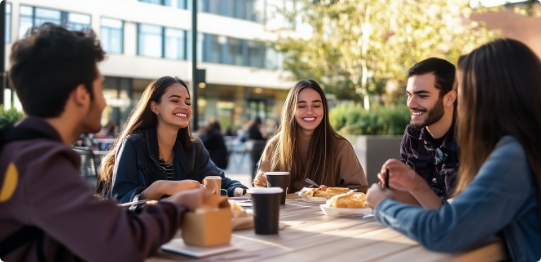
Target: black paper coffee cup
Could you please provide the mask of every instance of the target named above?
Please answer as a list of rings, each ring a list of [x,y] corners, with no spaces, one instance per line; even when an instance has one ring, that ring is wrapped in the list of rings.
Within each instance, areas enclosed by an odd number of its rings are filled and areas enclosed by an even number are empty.
[[[254,218],[254,229],[256,234],[277,234],[279,226],[279,217],[280,203],[282,188],[276,187],[272,187],[268,188],[250,188],[247,192],[251,194],[253,214]]]
[[[267,181],[267,187],[279,187],[283,189],[283,190],[280,202],[281,204],[285,204],[286,197],[288,189],[290,175],[289,177],[289,172],[265,172],[265,174]]]

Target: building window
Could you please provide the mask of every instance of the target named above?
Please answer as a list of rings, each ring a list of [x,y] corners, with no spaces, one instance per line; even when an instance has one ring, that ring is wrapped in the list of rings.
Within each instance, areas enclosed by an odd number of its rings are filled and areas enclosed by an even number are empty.
[[[163,51],[163,27],[150,25],[138,24],[138,55],[143,56],[158,57],[162,57]]]
[[[244,64],[243,53],[243,40],[231,38],[228,38],[227,41],[228,49],[227,47],[228,53],[228,64],[237,65],[242,65]]]
[[[248,65],[247,66],[253,67],[264,68],[265,54],[266,50],[263,44],[259,42],[253,41],[248,41],[247,44]]]
[[[187,9],[187,4],[187,0],[139,0],[140,2],[144,2],[148,3],[161,5],[173,7],[181,9]],[[193,0],[188,0],[188,1],[192,1]]]
[[[10,3],[6,3],[5,10],[6,8],[5,26],[5,43],[7,43],[11,42],[11,5]]]
[[[225,44],[226,40],[227,39],[223,36],[219,36],[208,34],[204,34],[204,40],[203,61],[205,62],[218,63],[222,63],[222,44]]]
[[[113,19],[107,18],[101,18],[101,32],[100,39],[102,46],[106,52],[111,53],[115,53],[119,54],[123,53],[123,26],[124,24],[122,20]]]
[[[140,24],[138,26],[138,55],[142,56],[157,57],[162,57],[174,59],[186,59],[186,30],[167,28],[159,26]]]
[[[185,53],[186,49],[185,41],[186,37],[186,31],[177,29],[165,28],[165,57],[173,59],[185,59],[186,57]]]
[[[90,15],[77,13],[67,12],[56,10],[44,8],[21,5],[20,8],[20,16],[19,37],[22,39],[29,29],[35,26],[39,26],[47,22],[53,23],[59,25],[64,25],[68,28],[74,30],[79,30],[91,27],[91,19]]]
[[[203,62],[217,63],[252,67],[265,68],[266,62],[266,56],[267,50],[264,43],[256,41],[238,39],[224,36],[220,36],[208,34],[204,34],[203,39]]]
[[[247,20],[253,21],[257,21],[257,17],[255,11],[256,0],[231,0],[227,1],[223,0],[199,0],[199,6],[198,7],[200,11],[209,13],[242,19]]]
[[[177,8],[182,9],[187,9],[187,5],[186,0],[164,0],[164,4],[163,5]],[[188,0],[191,1],[193,0]]]
[[[66,25],[68,29],[75,30],[80,30],[92,27],[90,26],[91,20],[90,15],[81,14],[77,13],[66,13],[67,17]]]

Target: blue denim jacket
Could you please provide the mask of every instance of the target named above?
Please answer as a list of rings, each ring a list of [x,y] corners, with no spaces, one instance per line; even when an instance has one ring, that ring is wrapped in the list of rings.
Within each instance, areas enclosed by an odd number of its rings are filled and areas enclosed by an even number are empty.
[[[446,133],[442,144],[437,149],[432,145],[433,139],[426,128],[418,129],[414,128],[409,125],[406,128],[401,144],[400,152],[402,161],[415,170],[417,174],[423,177],[432,190],[443,200],[447,199],[450,190],[454,189],[456,177],[459,166],[459,149],[454,134],[454,121],[448,132]]]
[[[159,164],[159,152],[156,129],[152,128],[144,132],[132,134],[123,140],[117,150],[116,155],[112,182],[111,197],[123,203],[138,200],[141,192],[154,182],[158,180],[167,180],[167,176]],[[209,158],[209,154],[201,142],[198,138],[192,141],[192,146],[190,151],[186,152],[178,140],[174,146],[174,159],[173,164],[174,176],[174,180],[184,180],[189,179],[201,182],[207,176],[222,176],[222,181],[221,188],[227,190],[229,196],[234,196],[234,190],[238,187],[245,189],[247,188],[239,182],[225,177],[224,172],[218,168]]]
[[[404,204],[388,198],[383,200],[375,209],[375,215],[377,220],[415,240],[430,250],[445,252],[456,252],[461,251],[480,243],[497,234],[502,235],[510,257],[514,261],[538,261],[541,257],[541,224],[539,196],[536,180],[530,168],[524,151],[521,145],[514,137],[508,136],[502,138],[468,187],[450,203],[445,202],[439,210],[425,210],[421,207]]]

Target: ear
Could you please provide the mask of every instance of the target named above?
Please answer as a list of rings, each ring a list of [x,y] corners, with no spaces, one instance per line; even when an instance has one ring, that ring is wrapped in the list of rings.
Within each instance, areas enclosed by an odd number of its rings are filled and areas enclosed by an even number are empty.
[[[83,107],[90,104],[90,95],[88,91],[84,85],[80,84],[73,90],[70,97],[72,99],[76,106],[80,106]]]
[[[154,113],[156,114],[157,112],[157,103],[153,101],[150,101],[150,110]]]
[[[457,97],[457,91],[455,90],[451,90],[446,94],[444,98],[444,102],[446,107],[450,107],[453,106],[455,101],[456,101]]]

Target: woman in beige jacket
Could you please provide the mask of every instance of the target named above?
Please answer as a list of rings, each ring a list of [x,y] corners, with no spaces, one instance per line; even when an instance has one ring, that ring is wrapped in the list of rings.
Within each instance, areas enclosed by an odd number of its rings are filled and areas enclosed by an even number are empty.
[[[308,178],[321,185],[349,187],[365,193],[368,186],[365,174],[350,143],[343,137],[336,133],[329,123],[327,102],[324,92],[317,82],[310,80],[300,80],[288,94],[281,115],[281,122],[276,134],[270,139],[262,155],[257,175],[253,182],[255,187],[267,187],[264,172],[279,171],[286,171],[290,173],[289,193],[295,192],[301,189],[305,184],[304,180]]]

